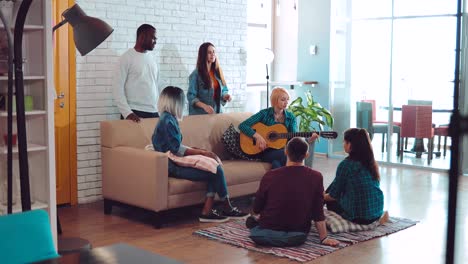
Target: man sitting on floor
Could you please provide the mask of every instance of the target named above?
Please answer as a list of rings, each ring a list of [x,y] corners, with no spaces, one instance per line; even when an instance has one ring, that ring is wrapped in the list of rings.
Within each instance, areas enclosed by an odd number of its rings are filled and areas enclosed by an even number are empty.
[[[287,158],[286,166],[271,170],[265,174],[261,181],[259,188],[255,196],[253,211],[255,214],[259,214],[259,219],[252,216],[247,219],[246,224],[250,231],[250,238],[256,243],[260,245],[281,247],[292,246],[297,246],[303,244],[306,240],[311,227],[311,220],[314,220],[322,244],[333,246],[339,245],[338,241],[327,237],[327,233],[323,208],[324,203],[323,198],[323,177],[320,172],[314,170],[308,167],[304,166],[304,159],[309,155],[307,142],[303,138],[295,137],[289,141],[285,150]]]

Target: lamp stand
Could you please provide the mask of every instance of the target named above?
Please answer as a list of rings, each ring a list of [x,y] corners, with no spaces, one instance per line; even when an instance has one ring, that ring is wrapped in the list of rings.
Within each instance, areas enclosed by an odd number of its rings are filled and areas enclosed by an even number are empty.
[[[21,3],[15,23],[14,36],[14,41],[11,40],[10,26],[2,14],[1,18],[5,27],[9,45],[8,64],[8,87],[7,100],[8,104],[7,115],[8,130],[7,135],[7,185],[8,192],[7,213],[12,213],[12,153],[12,131],[13,113],[12,109],[13,85],[13,66],[15,71],[15,88],[17,129],[18,143],[18,152],[20,180],[21,198],[22,211],[26,211],[31,210],[30,188],[29,181],[29,171],[27,145],[26,124],[24,98],[24,89],[22,65],[22,40],[26,16],[30,7],[32,0],[24,0]]]
[[[460,137],[464,134],[468,134],[468,116],[461,116],[459,109],[459,100],[460,94],[459,90],[460,86],[460,67],[461,45],[461,36],[462,4],[462,0],[457,0],[457,18],[456,41],[454,90],[453,103],[453,112],[450,120],[449,129],[449,135],[452,139],[451,150],[451,154],[449,176],[448,213],[447,222],[446,253],[445,263],[450,264],[454,263],[455,249],[455,241],[457,201],[457,196],[459,176],[460,170],[459,166],[460,152]]]
[[[266,80],[267,96],[266,94],[267,102],[267,109],[269,106],[269,77],[268,64],[266,64]]]
[[[22,210],[25,211],[31,210],[30,188],[29,179],[29,170],[27,146],[26,124],[24,98],[24,86],[22,64],[22,44],[25,20],[31,4],[33,0],[23,0],[19,8],[15,24],[14,37],[14,53],[15,75],[16,99],[17,121],[18,143],[19,170],[20,174],[20,180],[21,198]]]

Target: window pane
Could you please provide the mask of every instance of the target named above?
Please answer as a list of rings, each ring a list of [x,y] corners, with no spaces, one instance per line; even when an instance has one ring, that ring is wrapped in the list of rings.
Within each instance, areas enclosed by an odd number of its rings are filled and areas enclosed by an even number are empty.
[[[266,69],[264,57],[264,50],[271,45],[271,35],[270,30],[266,28],[256,27],[248,27],[247,36],[247,84],[258,83],[266,83]]]
[[[370,21],[358,21],[353,24],[351,59],[351,84],[354,101],[365,99],[373,99],[380,103],[388,102],[388,94],[390,73],[390,51],[391,39],[390,30],[391,24],[390,20],[372,20]]]
[[[264,61],[264,52],[265,48],[271,48],[272,39],[271,36],[271,1],[259,0],[248,1],[247,16],[248,25],[247,32],[247,84],[251,84],[266,83],[266,69]]]
[[[387,17],[391,17],[392,13],[391,14],[392,6],[392,0],[354,0],[350,3],[352,3],[352,16],[355,20],[355,18],[370,18]]]
[[[395,16],[404,16],[427,15],[455,14],[456,14],[456,0],[395,0]]]
[[[395,20],[394,29],[393,74],[393,83],[394,105],[399,105],[406,104],[408,99],[429,100],[433,102],[433,109],[451,109],[453,104],[453,86],[455,62],[456,17],[434,17],[432,18],[404,19]],[[447,119],[445,123],[449,123]]]

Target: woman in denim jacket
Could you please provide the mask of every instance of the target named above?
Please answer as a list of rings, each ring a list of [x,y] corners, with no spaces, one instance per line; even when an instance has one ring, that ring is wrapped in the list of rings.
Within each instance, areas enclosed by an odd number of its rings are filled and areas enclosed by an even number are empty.
[[[206,200],[199,219],[200,222],[223,222],[233,218],[243,218],[249,215],[231,205],[228,192],[221,161],[217,155],[210,151],[186,146],[182,144],[182,135],[179,126],[178,120],[182,120],[182,115],[185,102],[185,97],[182,89],[172,86],[168,86],[161,92],[158,102],[158,111],[160,115],[159,121],[156,126],[152,138],[153,147],[156,151],[165,153],[169,151],[174,155],[181,157],[192,155],[202,155],[216,160],[218,164],[216,173],[209,172],[197,168],[180,166],[168,158],[168,171],[170,177],[194,181],[207,182],[207,187]],[[216,193],[224,203],[223,209],[219,211],[212,209],[214,202],[214,197]]]
[[[206,114],[213,114],[222,112],[221,107],[231,100],[231,97],[228,91],[222,70],[216,57],[214,44],[207,42],[202,44],[199,48],[196,68],[189,77],[189,87],[187,95],[189,106],[189,115]]]

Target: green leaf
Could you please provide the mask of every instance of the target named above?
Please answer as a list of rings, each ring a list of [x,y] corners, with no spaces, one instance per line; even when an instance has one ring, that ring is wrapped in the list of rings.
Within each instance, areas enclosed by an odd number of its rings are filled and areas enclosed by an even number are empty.
[[[324,126],[329,126],[327,127],[333,128],[334,122],[332,115],[329,110],[321,106],[322,105],[314,100],[312,95],[310,92],[306,92],[305,95],[307,104],[304,106],[302,97],[297,98],[291,102],[288,108],[299,120],[299,130],[302,132],[307,132],[316,129],[311,126],[315,123],[320,131],[324,130]]]

